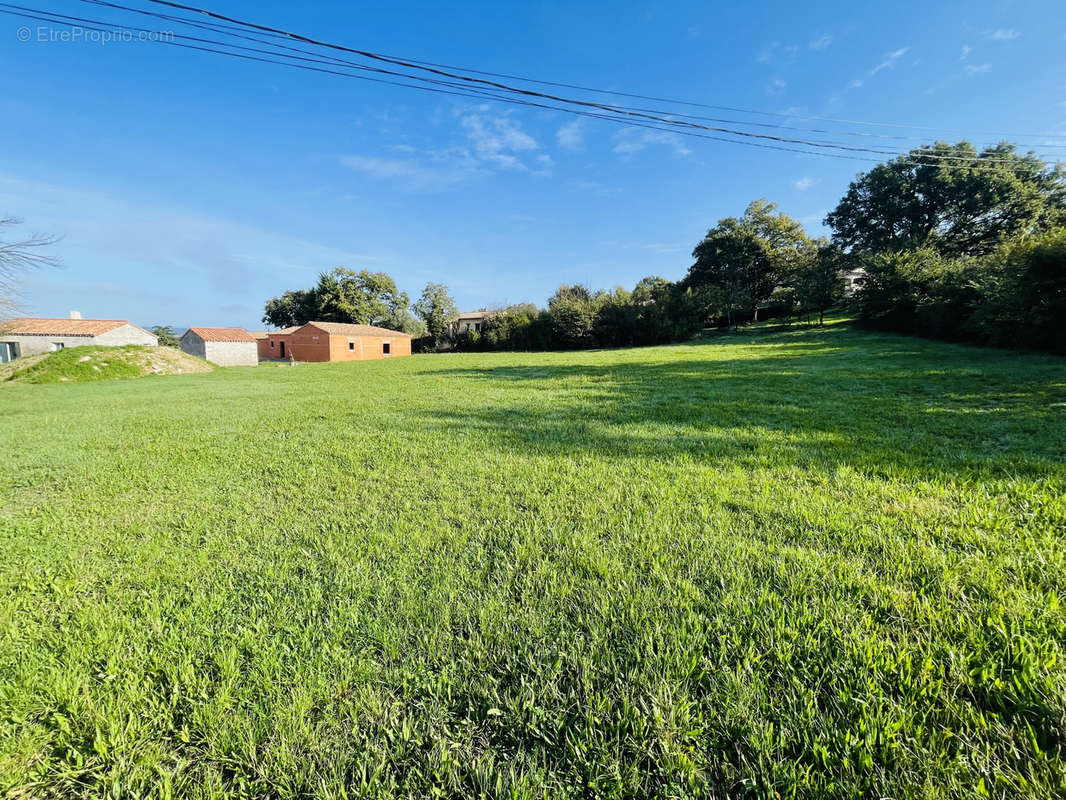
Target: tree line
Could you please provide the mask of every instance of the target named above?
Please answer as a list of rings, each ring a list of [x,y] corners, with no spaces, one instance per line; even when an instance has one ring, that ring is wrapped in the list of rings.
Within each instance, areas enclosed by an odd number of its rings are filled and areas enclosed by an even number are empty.
[[[730,328],[772,317],[823,322],[824,312],[846,300],[859,323],[906,333],[1001,346],[1021,346],[1066,352],[1066,328],[1059,322],[1066,314],[1066,177],[1062,165],[1050,165],[1006,142],[980,151],[962,142],[924,146],[857,176],[825,221],[831,236],[812,239],[800,224],[764,198],[751,203],[741,216],[719,220],[695,246],[687,275],[677,282],[657,276],[644,277],[634,287],[595,291],[583,285],[561,285],[543,309],[528,303],[493,310],[477,331],[456,332],[457,309],[445,286],[431,282],[413,305],[387,274],[339,269],[321,275],[315,288],[287,292],[267,303],[263,321],[282,328],[316,319],[372,324],[412,333],[421,349],[500,350],[568,349],[659,344],[690,339],[707,326]],[[854,293],[846,299],[844,275],[860,276]]]

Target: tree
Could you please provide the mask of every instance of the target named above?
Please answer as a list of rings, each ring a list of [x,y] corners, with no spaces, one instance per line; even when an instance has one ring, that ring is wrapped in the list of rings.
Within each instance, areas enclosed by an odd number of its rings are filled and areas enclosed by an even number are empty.
[[[809,252],[812,245],[801,224],[783,213],[775,214],[777,205],[762,199],[750,204],[741,218],[730,217],[721,220],[693,250],[694,261],[684,282],[687,287],[708,290],[715,298],[731,327],[744,318],[756,318],[759,304],[769,299],[775,287],[789,275]]]
[[[480,343],[485,349],[502,350],[542,350],[550,348],[552,341],[552,324],[550,315],[529,302],[510,306],[487,318],[484,323]]]
[[[670,281],[657,275],[653,275],[640,279],[632,291],[632,301],[637,305],[647,305],[652,304],[661,299],[661,293],[666,289],[672,285]]]
[[[157,336],[159,345],[171,347],[180,347],[180,340],[170,326],[160,326],[158,325],[151,328],[151,332]]]
[[[357,272],[344,268],[337,268],[331,272],[321,274],[315,290],[317,319],[325,321],[378,325],[397,318],[399,310],[406,309],[409,304],[409,296],[398,290],[392,278],[384,272],[372,273],[365,270]]]
[[[976,274],[971,282],[979,288],[980,297],[967,324],[968,337],[991,345],[1032,347],[1066,354],[1066,254],[1066,229],[1055,229],[1039,236],[1027,237],[1003,247],[974,270]]]
[[[842,273],[847,261],[845,254],[822,238],[817,244],[817,249],[812,251],[795,266],[791,282],[791,287],[801,311],[808,312],[817,312],[819,326],[823,325],[825,310],[836,304],[843,297],[844,287]]]
[[[365,270],[357,272],[344,268],[320,274],[318,282],[312,289],[288,291],[266,303],[263,321],[278,328],[302,325],[313,320],[375,325],[402,324],[410,326],[413,322],[407,312],[410,298],[404,293],[399,291],[391,277],[385,273],[371,273]]]
[[[314,290],[296,290],[284,292],[280,297],[270,299],[266,304],[262,321],[276,328],[285,328],[304,324],[313,319],[317,309],[317,299]]]
[[[833,241],[845,250],[860,253],[880,253],[930,248],[950,257],[989,254],[1004,242],[1020,236],[1040,233],[1066,221],[1066,173],[1061,165],[1049,166],[1033,154],[1019,155],[1012,144],[1004,143],[978,151],[966,141],[952,145],[940,142],[912,150],[906,155],[876,167],[856,179],[835,209],[827,215],[824,223],[833,229]]]
[[[636,337],[639,309],[633,302],[632,293],[620,286],[609,292],[598,294],[594,300],[595,316],[593,326],[593,335],[598,344],[603,347],[617,347],[634,345]]]
[[[581,285],[562,285],[548,301],[548,310],[552,320],[553,339],[556,346],[564,348],[578,348],[591,346],[595,343],[593,332],[596,316],[593,292]]]
[[[414,338],[426,337],[427,329],[423,321],[411,312],[408,308],[404,307],[391,312],[383,319],[376,324],[382,327],[409,334]]]
[[[0,318],[13,315],[18,311],[19,305],[18,279],[25,272],[47,266],[58,266],[60,262],[58,258],[41,250],[58,243],[59,237],[42,234],[33,234],[26,238],[13,241],[0,239]],[[20,220],[12,217],[0,218],[0,230],[20,224]]]
[[[424,323],[429,336],[435,345],[446,335],[453,323],[458,319],[459,313],[453,299],[449,296],[447,287],[442,284],[428,283],[425,287],[421,296],[413,305],[413,310]]]

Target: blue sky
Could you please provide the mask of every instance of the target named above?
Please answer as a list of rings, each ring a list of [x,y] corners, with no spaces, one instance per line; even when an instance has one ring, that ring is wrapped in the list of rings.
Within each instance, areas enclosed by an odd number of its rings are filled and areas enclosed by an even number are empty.
[[[338,266],[389,272],[413,300],[427,281],[446,283],[463,310],[521,301],[543,304],[559,283],[630,287],[644,275],[684,276],[693,246],[719,218],[741,213],[749,201],[766,196],[815,233],[863,163],[724,144],[543,111],[441,96],[151,44],[41,41],[40,23],[0,16],[0,52],[8,79],[0,99],[0,213],[25,219],[24,230],[59,234],[62,269],[37,272],[25,280],[24,304],[33,315],[129,318],[143,325],[235,325],[258,329],[264,301],[286,289],[310,286],[319,272]],[[820,116],[927,126],[925,130],[868,129],[903,135],[1046,144],[1048,133],[1066,137],[1066,6],[1059,0],[875,4],[754,2],[727,9],[703,3],[315,3],[204,0],[212,9],[345,44],[413,58],[639,93],[794,115],[795,126],[819,126],[798,117]],[[79,16],[105,16],[84,3],[35,0],[35,6]],[[17,40],[21,26],[32,28],[31,42]],[[888,143],[895,149],[919,144],[918,139]]]

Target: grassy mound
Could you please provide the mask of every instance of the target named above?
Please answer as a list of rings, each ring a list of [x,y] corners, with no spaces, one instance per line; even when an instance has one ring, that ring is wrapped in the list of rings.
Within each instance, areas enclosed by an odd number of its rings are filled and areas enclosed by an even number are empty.
[[[89,346],[69,348],[43,356],[32,356],[5,364],[7,376],[0,374],[0,380],[33,384],[94,381],[121,378],[133,378],[151,374],[169,375],[211,371],[213,367],[207,362],[170,347],[130,346],[118,347]]]
[[[57,386],[7,386],[2,393],[0,512],[0,795],[13,797],[336,798],[745,798],[1041,800],[1066,797],[1066,358],[978,349],[838,327],[726,336],[701,344],[593,352],[430,355],[375,361]]]

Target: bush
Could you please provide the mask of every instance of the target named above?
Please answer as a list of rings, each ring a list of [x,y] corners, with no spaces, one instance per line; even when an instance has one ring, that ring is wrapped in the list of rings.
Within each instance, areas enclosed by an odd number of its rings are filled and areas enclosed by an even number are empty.
[[[927,337],[1006,347],[1026,347],[1066,353],[1066,330],[1061,323],[1066,316],[1066,230],[1057,230],[1008,243],[987,256],[949,258],[929,248],[873,255],[865,259],[866,277],[853,302],[859,319],[868,325]]]

